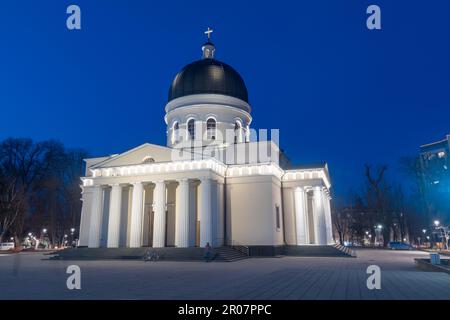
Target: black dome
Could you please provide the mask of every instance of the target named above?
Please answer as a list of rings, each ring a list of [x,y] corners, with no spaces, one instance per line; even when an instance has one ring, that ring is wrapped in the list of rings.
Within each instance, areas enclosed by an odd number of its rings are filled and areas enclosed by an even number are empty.
[[[170,88],[169,92],[168,101],[185,96],[197,94],[222,94],[240,99],[248,103],[248,92],[242,77],[230,66],[224,63],[214,59],[203,59],[192,63],[183,68],[176,76]]]

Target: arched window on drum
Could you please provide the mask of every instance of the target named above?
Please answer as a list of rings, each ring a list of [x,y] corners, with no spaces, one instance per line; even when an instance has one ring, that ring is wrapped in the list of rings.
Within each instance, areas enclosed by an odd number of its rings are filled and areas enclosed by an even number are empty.
[[[187,123],[188,139],[193,140],[194,140],[195,136],[195,121],[194,119],[190,119]]]
[[[216,120],[212,118],[209,118],[207,121],[206,125],[207,127],[207,139],[210,140],[215,140],[216,138]]]
[[[176,122],[173,124],[172,131],[172,144],[176,144],[179,143],[179,124],[180,123]]]

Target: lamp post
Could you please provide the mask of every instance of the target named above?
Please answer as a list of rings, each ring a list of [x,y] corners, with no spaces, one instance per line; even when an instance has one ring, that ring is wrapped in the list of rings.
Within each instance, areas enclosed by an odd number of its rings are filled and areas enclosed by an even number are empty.
[[[75,239],[74,237],[75,231],[76,229],[74,228],[72,228],[70,229],[71,233],[71,246],[74,247],[74,243]]]
[[[377,242],[378,240],[378,245],[379,247],[380,243],[381,234],[383,227],[381,224],[377,224],[379,225],[375,226],[376,240]]]
[[[422,229],[422,232],[424,236],[425,237],[427,230],[426,229]],[[421,246],[420,239],[419,237],[419,246]],[[425,238],[423,238],[424,240],[424,244],[425,242]]]

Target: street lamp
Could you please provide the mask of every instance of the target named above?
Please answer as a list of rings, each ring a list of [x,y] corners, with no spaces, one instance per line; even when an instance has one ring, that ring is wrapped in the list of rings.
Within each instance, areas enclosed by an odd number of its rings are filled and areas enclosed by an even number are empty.
[[[440,221],[439,220],[435,220],[434,223],[434,224],[437,228],[440,224]]]
[[[376,243],[378,240],[378,245],[380,245],[380,242],[381,234],[383,226],[380,224],[379,224],[375,226],[375,241]]]
[[[425,235],[427,230],[425,229],[424,229],[422,231]]]

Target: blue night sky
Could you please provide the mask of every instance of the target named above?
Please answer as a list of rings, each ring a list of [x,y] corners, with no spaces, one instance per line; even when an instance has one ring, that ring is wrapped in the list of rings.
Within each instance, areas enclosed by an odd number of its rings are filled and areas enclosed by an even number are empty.
[[[415,154],[421,144],[443,139],[450,131],[450,43],[448,17],[450,10],[450,1],[327,1],[323,0],[295,1],[257,1],[229,0],[225,1],[63,0],[17,0],[0,2],[0,30],[2,45],[0,52],[0,105],[1,115],[0,140],[9,137],[30,137],[35,140],[56,139],[73,148],[83,148],[95,156],[122,152],[146,142],[165,145],[164,109],[170,84],[176,73],[186,64],[201,57],[201,46],[205,39],[203,32],[208,26],[214,28],[213,41],[217,47],[217,58],[233,66],[245,79],[250,95],[254,128],[279,128],[281,146],[296,164],[328,161],[336,193],[342,193],[361,184],[364,163],[388,163],[393,174],[397,169],[400,156]],[[71,4],[80,5],[82,12],[82,31],[69,31],[66,27],[66,7]],[[366,27],[366,7],[377,3],[382,9],[382,31],[369,31]]]

